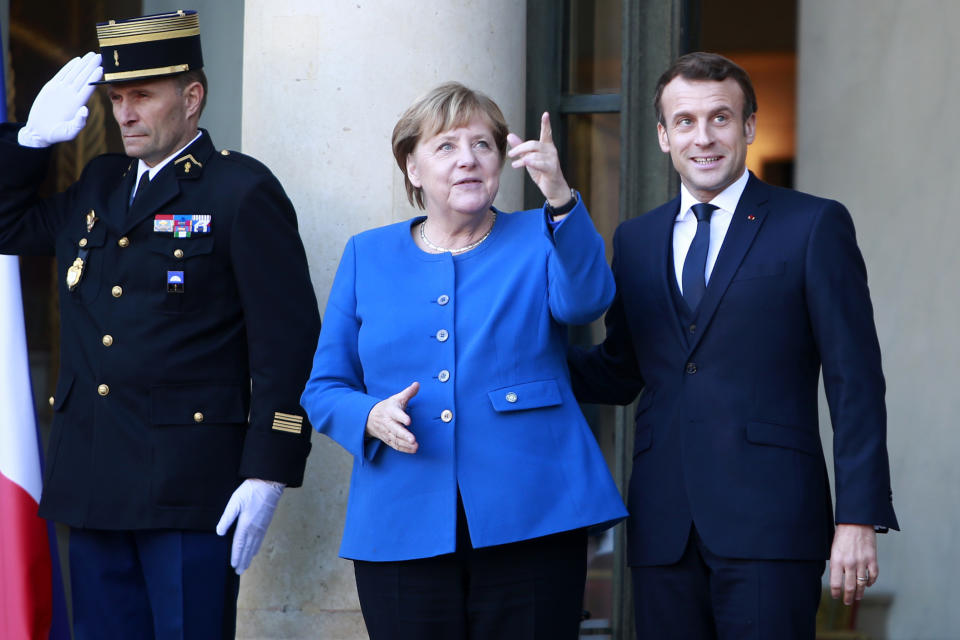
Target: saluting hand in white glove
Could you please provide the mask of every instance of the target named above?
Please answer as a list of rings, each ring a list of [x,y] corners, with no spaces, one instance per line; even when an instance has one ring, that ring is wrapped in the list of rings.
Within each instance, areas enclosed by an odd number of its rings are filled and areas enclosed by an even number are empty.
[[[89,51],[83,58],[74,58],[64,65],[52,79],[46,83],[37,96],[31,108],[26,125],[18,132],[18,141],[21,146],[40,148],[49,146],[55,143],[72,140],[84,127],[88,113],[86,104],[96,87],[89,83],[97,81],[102,77],[101,56]]]
[[[216,528],[216,533],[221,536],[227,533],[235,520],[237,524],[232,543],[231,564],[239,576],[248,568],[253,557],[258,552],[285,485],[279,483],[256,479],[246,479],[233,493]]]

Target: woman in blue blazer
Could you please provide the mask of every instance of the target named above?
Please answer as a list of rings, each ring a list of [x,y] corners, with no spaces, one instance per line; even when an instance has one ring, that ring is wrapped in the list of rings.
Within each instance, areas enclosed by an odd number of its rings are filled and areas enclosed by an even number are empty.
[[[508,131],[501,111],[488,97],[453,82],[439,86],[409,108],[394,129],[393,148],[411,202],[426,210],[426,216],[361,233],[348,241],[330,293],[312,373],[301,400],[314,426],[354,455],[354,463],[341,555],[354,561],[361,606],[371,639],[577,638],[585,577],[586,527],[612,525],[627,515],[604,460],[572,394],[565,358],[566,324],[585,324],[600,316],[612,300],[614,287],[601,240],[584,205],[563,177],[545,113],[539,140],[524,141]],[[513,167],[526,167],[548,201],[542,209],[505,214],[492,208],[509,143]]]

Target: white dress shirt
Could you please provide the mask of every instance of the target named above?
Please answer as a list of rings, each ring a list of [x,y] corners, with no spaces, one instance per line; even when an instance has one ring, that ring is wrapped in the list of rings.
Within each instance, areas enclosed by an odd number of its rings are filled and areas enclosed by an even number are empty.
[[[749,178],[749,172],[745,169],[743,175],[709,202],[718,207],[712,214],[710,221],[710,239],[705,270],[705,282],[709,284],[711,274],[734,212]],[[698,201],[681,183],[680,196],[680,208],[674,224],[672,243],[675,273],[680,292],[683,293],[682,274],[684,261],[697,229],[697,219],[691,208]]]

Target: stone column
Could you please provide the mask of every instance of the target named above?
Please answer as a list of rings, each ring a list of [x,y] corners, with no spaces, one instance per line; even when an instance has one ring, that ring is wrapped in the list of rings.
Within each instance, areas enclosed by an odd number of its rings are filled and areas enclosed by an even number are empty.
[[[246,0],[244,7],[242,150],[267,164],[279,178],[296,207],[322,311],[345,242],[354,233],[418,215],[407,203],[402,179],[391,152],[390,135],[399,116],[415,98],[441,82],[454,79],[488,94],[500,105],[512,129],[522,126],[525,74],[526,3],[507,0],[456,3],[440,0],[399,3],[388,0],[319,3],[309,0]],[[349,484],[351,458],[338,445],[315,433],[304,488],[286,491],[262,549],[241,583],[238,638],[366,638],[356,595],[351,563],[337,557]],[[497,206],[509,210],[521,208],[523,174],[506,166]]]

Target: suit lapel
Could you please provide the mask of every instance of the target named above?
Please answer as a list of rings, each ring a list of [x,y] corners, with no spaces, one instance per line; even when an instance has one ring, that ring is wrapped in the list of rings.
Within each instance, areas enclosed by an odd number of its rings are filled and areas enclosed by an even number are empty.
[[[207,130],[201,130],[202,135],[159,171],[150,184],[148,189],[129,211],[120,226],[122,233],[127,232],[180,195],[182,180],[196,180],[201,176],[203,167],[215,150]],[[128,199],[132,184],[131,180],[124,197]],[[122,203],[126,211],[126,199]]]
[[[757,235],[768,213],[768,189],[751,173],[746,187],[739,201],[711,274],[709,283],[700,304],[697,323],[700,328],[689,345],[689,351],[693,352],[699,344],[734,276]]]
[[[106,200],[105,211],[96,212],[114,232],[121,234],[126,227],[126,221],[129,196],[136,178],[137,160],[131,160],[121,179],[114,186],[112,190],[105,194]]]
[[[178,195],[180,191],[179,185],[174,173],[172,163],[160,170],[150,183],[146,191],[134,204],[128,211],[123,227],[123,232],[126,233]]]
[[[681,346],[685,347],[687,343],[682,327],[673,296],[671,279],[675,280],[675,270],[671,260],[672,254],[673,231],[676,217],[679,212],[680,200],[678,195],[677,197],[649,215],[660,216],[656,222],[654,234],[654,259],[659,271],[659,280],[661,284],[661,292],[658,298],[661,304],[663,315],[673,327],[674,334]]]

